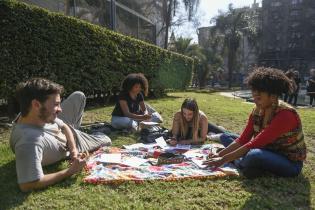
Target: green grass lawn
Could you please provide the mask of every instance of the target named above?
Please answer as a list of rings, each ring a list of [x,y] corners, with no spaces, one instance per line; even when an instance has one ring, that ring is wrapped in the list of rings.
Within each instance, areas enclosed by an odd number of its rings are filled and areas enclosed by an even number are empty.
[[[203,181],[191,181],[169,182],[150,181],[143,184],[128,183],[116,186],[86,184],[82,182],[83,174],[77,175],[46,189],[29,193],[21,193],[16,182],[16,178],[14,156],[8,146],[9,130],[0,135],[0,209],[111,209],[315,209],[315,158],[314,154],[315,124],[315,109],[300,109],[299,112],[301,116],[308,149],[308,156],[302,174],[296,178],[281,178],[269,177],[247,180],[241,177],[221,178]],[[163,125],[167,128],[171,126],[173,114],[178,110],[184,98],[192,97],[197,99],[200,109],[206,113],[209,120],[237,133],[241,132],[244,127],[253,105],[245,103],[239,99],[227,98],[214,93],[179,92],[181,93],[169,93],[167,97],[161,99],[148,101],[151,105],[160,111],[165,121]],[[88,109],[84,116],[84,123],[91,123],[97,121],[110,121],[110,116],[113,106]],[[136,143],[137,135],[123,136],[112,135],[113,146]],[[46,168],[44,172],[52,172],[66,167],[66,161]]]

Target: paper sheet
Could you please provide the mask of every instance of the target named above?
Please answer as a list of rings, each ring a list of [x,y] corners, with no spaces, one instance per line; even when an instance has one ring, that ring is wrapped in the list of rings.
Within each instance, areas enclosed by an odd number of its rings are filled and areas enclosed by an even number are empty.
[[[127,145],[123,145],[124,148],[130,150],[142,148],[146,148],[146,145],[142,143],[135,143],[137,144]]]
[[[164,138],[162,137],[160,137],[156,139],[155,140],[159,147],[160,146],[162,148],[167,147],[167,144]]]
[[[200,153],[189,151],[186,152],[182,154],[187,158],[198,158],[196,157],[200,158],[204,158],[205,156],[205,155]]]
[[[177,144],[175,149],[184,150],[190,150],[191,149],[191,145]]]
[[[105,163],[116,163],[120,164],[121,162],[121,153],[116,153],[118,154],[114,153],[116,154],[103,154],[99,157],[97,161]]]
[[[168,150],[190,150],[191,149],[191,145],[186,145],[178,144],[175,146],[171,146],[167,145],[166,147],[163,147]]]
[[[204,159],[194,158],[190,160],[200,168],[206,168],[207,166],[208,165],[203,165],[203,163],[205,160]]]
[[[138,167],[143,164],[149,161],[147,160],[149,159],[144,159],[136,157],[129,157],[131,158],[126,158],[122,163],[122,164],[133,167]]]

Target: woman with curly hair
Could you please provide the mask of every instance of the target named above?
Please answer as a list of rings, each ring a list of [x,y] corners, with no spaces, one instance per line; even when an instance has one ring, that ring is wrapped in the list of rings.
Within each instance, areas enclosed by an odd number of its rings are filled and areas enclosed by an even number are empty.
[[[226,134],[221,135],[221,141],[225,148],[216,154],[210,155],[208,160],[204,163],[210,166],[217,167],[229,162],[233,162],[240,170],[245,177],[252,178],[262,176],[265,171],[275,175],[283,177],[293,177],[299,175],[302,169],[304,161],[306,157],[306,148],[300,117],[293,107],[279,100],[282,94],[292,89],[292,85],[290,81],[281,70],[269,68],[259,67],[248,76],[247,80],[248,84],[252,91],[255,107],[250,115],[245,129],[241,135],[236,139]]]
[[[119,95],[118,100],[112,113],[112,118],[111,123],[114,128],[119,129],[129,129],[138,130],[138,123],[142,121],[147,121],[162,122],[162,118],[159,113],[155,111],[152,107],[144,103],[144,97],[142,91],[146,97],[148,93],[148,81],[145,76],[141,73],[131,73],[123,80],[121,90]]]

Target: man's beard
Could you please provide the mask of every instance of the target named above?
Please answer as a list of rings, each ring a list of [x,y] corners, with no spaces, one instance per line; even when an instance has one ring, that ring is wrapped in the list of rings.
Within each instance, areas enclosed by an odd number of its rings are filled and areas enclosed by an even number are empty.
[[[54,120],[49,120],[50,113],[49,113],[45,107],[46,106],[42,106],[39,111],[39,118],[45,122],[46,123],[52,123],[53,121]]]

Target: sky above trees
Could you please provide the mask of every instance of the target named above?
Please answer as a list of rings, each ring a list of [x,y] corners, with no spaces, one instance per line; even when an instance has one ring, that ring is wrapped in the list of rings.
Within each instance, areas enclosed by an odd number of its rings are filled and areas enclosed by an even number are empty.
[[[246,6],[250,6],[253,4],[254,0],[200,0],[199,11],[198,9],[197,17],[200,23],[201,24],[197,27],[203,27],[210,26],[210,22],[211,18],[217,15],[219,10],[223,11],[227,11],[228,10],[228,6],[231,2],[232,3],[234,8],[237,8]],[[191,21],[190,23],[186,23],[180,27],[176,28],[174,28],[174,30],[176,37],[180,36],[193,38],[193,42],[197,43],[198,40],[196,31],[196,27]],[[261,4],[262,0],[256,0],[256,2]]]

